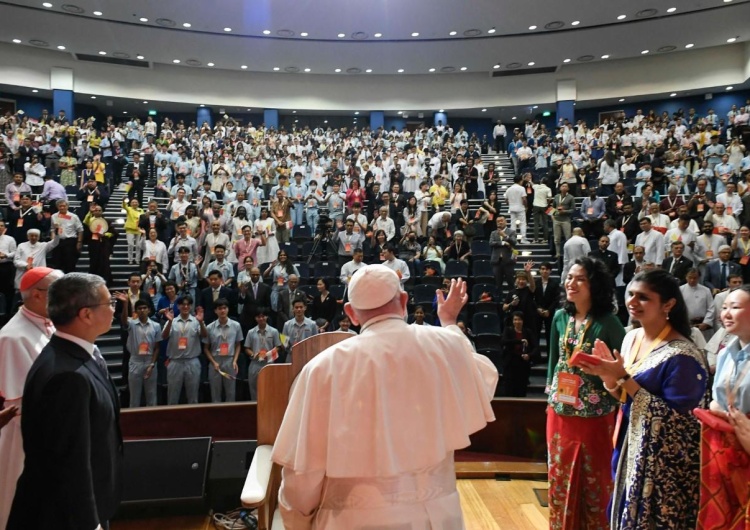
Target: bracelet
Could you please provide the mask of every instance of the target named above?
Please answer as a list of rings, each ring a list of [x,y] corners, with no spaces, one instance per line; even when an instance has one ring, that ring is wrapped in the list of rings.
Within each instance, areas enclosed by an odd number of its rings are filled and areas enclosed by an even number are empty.
[[[617,393],[618,391],[621,387],[621,385],[617,385],[616,387],[612,388],[607,387],[606,384],[603,383],[603,385],[604,389],[611,393]]]

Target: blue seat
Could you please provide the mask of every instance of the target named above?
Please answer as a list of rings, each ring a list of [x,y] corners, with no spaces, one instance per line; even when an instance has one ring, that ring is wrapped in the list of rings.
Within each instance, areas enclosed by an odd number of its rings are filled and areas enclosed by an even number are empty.
[[[294,261],[296,261],[299,253],[299,249],[297,243],[293,242],[285,242],[280,245],[280,250],[284,250],[287,254],[289,258],[290,258]]]
[[[477,283],[494,283],[495,277],[491,262],[488,260],[474,260],[472,263],[472,279]]]
[[[413,301],[414,305],[421,305],[425,307],[427,313],[427,307],[431,310],[435,295],[436,288],[434,285],[421,284],[414,286],[412,291]]]
[[[481,337],[485,336],[490,337],[495,337],[500,341],[501,329],[501,323],[499,315],[496,313],[480,313],[474,315],[472,319],[472,330],[475,337]]]
[[[469,268],[467,263],[460,261],[454,260],[446,263],[446,269],[445,267],[444,277],[453,279],[454,278],[467,278],[469,275]]]
[[[491,248],[487,241],[479,240],[474,239],[471,244],[471,255],[473,260],[482,259],[489,259],[491,255]]]
[[[314,272],[313,274],[314,278],[324,278],[330,281],[328,283],[338,283],[339,278],[338,271],[337,262],[317,262],[314,266]]]

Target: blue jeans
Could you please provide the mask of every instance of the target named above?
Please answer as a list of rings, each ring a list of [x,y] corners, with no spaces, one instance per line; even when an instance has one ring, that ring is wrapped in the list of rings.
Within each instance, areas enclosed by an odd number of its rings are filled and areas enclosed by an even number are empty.
[[[317,207],[313,208],[308,208],[306,212],[306,221],[307,225],[310,229],[311,233],[314,233],[318,222],[319,216],[319,212]]]
[[[298,226],[304,224],[305,220],[304,204],[295,204],[291,211],[291,217],[293,222],[293,226]]]

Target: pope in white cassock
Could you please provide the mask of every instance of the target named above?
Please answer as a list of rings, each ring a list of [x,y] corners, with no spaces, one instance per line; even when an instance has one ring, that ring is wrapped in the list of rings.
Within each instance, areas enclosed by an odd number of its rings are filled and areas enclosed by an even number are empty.
[[[447,299],[438,291],[438,315],[443,327],[408,326],[404,319],[408,299],[395,272],[382,265],[368,265],[354,274],[349,285],[349,300],[344,309],[353,324],[362,326],[360,335],[331,346],[312,359],[298,376],[271,458],[283,468],[279,502],[286,529],[371,530],[464,529],[454,467],[454,451],[470,444],[469,436],[494,420],[491,404],[498,378],[497,370],[487,358],[476,353],[456,324],[456,318],[468,298],[463,280],[453,280]]]
[[[5,407],[17,406],[20,412],[0,432],[0,528],[5,528],[16,489],[16,483],[23,469],[24,457],[21,429],[21,405],[24,386],[29,369],[55,330],[54,326],[47,317],[47,289],[52,282],[63,276],[63,272],[45,267],[36,267],[26,272],[20,282],[23,305],[10,321],[0,331],[0,393],[6,398]]]

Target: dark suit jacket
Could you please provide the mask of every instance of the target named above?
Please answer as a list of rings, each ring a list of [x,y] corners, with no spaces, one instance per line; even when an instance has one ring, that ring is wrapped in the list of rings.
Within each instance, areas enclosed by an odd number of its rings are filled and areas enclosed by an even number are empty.
[[[682,256],[674,263],[674,268],[672,265],[674,259],[671,255],[663,261],[662,268],[669,272],[672,268],[671,274],[677,278],[681,285],[686,283],[686,275],[689,270],[695,266],[692,261]]]
[[[721,289],[720,285],[721,281],[721,263],[719,259],[716,259],[711,261],[706,265],[703,280],[703,284],[710,289]],[[727,264],[727,282],[728,280],[728,276],[732,274],[742,274],[741,268],[739,264],[730,260]]]
[[[76,196],[80,203],[76,213],[82,222],[90,208],[92,202],[100,205],[104,209],[105,209],[109,199],[109,194],[105,186],[99,184],[96,188],[100,191],[98,195],[94,194],[94,198],[93,201],[89,203],[87,198],[89,194],[86,190],[87,187],[83,189],[79,189]]]
[[[279,298],[277,316],[277,323],[280,327],[287,321],[293,318],[293,314],[290,312],[289,307],[292,301],[298,298],[308,299],[306,293],[300,289],[296,289],[292,292],[287,288],[279,290]]]
[[[595,258],[605,263],[611,275],[613,280],[619,273],[621,268],[617,254],[613,252],[608,250],[602,253],[597,247],[597,249],[589,253],[589,257]]]
[[[213,302],[213,297],[212,288],[209,287],[199,291],[197,305],[203,307],[204,311],[204,320],[206,325],[210,324],[218,318],[215,313]],[[237,297],[235,291],[232,289],[222,286],[219,291],[219,298],[224,298],[228,300],[229,304],[229,317],[237,316]]]
[[[25,456],[24,471],[19,479],[7,529],[11,530],[52,528],[76,530],[91,529],[113,517],[120,502],[123,447],[119,423],[119,406],[114,384],[101,371],[91,356],[80,346],[54,335],[30,369],[24,390],[21,423]]]
[[[628,222],[623,226],[624,216],[617,220],[617,229],[624,228],[624,233],[628,241],[634,243],[637,235],[641,232],[638,219],[635,213],[628,218]]]
[[[160,240],[165,233],[166,235],[167,223],[166,218],[162,215],[157,215],[155,222],[155,228],[157,232],[157,236]],[[139,216],[138,227],[144,230],[147,236],[151,227],[150,222],[150,214],[146,213]]]
[[[244,304],[242,313],[240,316],[240,322],[249,329],[256,326],[255,317],[261,307],[267,315],[271,315],[271,288],[261,281],[258,286],[258,294],[257,298],[253,296],[252,283],[248,284],[247,292],[245,296],[239,293],[239,303]]]
[[[534,297],[538,308],[546,310],[550,312],[550,320],[556,311],[560,306],[560,281],[550,277],[547,286],[546,291],[542,293],[542,279],[538,276],[535,280],[535,288]]]
[[[627,287],[627,285],[633,278],[635,274],[636,265],[635,261],[632,260],[627,263],[623,265],[623,281]]]

